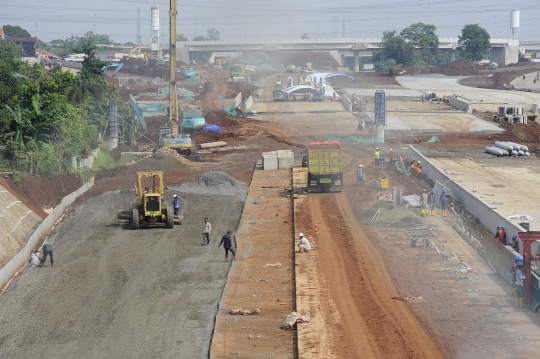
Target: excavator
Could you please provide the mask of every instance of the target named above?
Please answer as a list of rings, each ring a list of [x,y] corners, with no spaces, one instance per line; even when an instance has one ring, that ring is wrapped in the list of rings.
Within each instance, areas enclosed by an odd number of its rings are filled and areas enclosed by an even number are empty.
[[[133,53],[136,51],[137,51],[137,54],[136,58],[140,58],[141,52],[143,45],[142,43],[141,43],[137,45],[137,46],[130,50],[128,55],[127,58],[131,58]]]
[[[175,150],[180,154],[190,155],[196,148],[188,134],[184,133],[183,122],[179,120],[176,81],[176,14],[177,16],[176,0],[171,0],[170,23],[170,75],[169,98],[169,125],[164,128],[160,128],[159,135],[159,147],[167,147]]]

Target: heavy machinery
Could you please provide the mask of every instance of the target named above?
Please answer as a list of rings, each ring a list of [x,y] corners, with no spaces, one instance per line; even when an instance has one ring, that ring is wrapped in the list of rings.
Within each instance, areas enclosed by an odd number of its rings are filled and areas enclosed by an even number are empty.
[[[189,155],[195,147],[189,135],[184,133],[182,124],[179,120],[176,81],[176,23],[177,13],[176,0],[171,0],[170,3],[171,8],[170,13],[170,45],[169,43],[170,63],[169,108],[169,124],[168,128],[160,129],[159,147],[166,147],[174,149],[179,153],[184,153]],[[179,129],[179,121],[180,123],[180,132]]]
[[[286,70],[287,73],[294,73],[296,70],[296,66],[292,64],[288,64],[290,65],[287,65]]]
[[[113,74],[115,74],[120,71],[124,64],[122,63],[110,63],[112,64],[108,64],[102,67],[102,71],[104,75],[108,68],[112,67],[116,67],[116,68]]]
[[[139,229],[140,225],[144,223],[149,224],[163,223],[168,228],[173,228],[174,223],[181,224],[182,218],[173,214],[173,210],[171,206],[165,205],[164,200],[163,171],[156,171],[152,172],[137,172],[137,181],[135,185],[136,202],[130,206],[128,211],[122,211],[117,215],[118,219],[128,219],[133,230]],[[146,186],[151,179],[151,188]]]
[[[131,58],[134,52],[137,51],[137,54],[136,58],[140,58],[141,52],[143,46],[142,42],[135,47],[129,51],[128,58]]]
[[[312,142],[308,144],[307,151],[308,179],[308,192],[343,192],[342,152],[339,141],[324,142]]]
[[[230,66],[230,70],[231,76],[230,74],[231,81],[236,82],[244,82],[245,80],[245,68],[243,64],[236,64]]]

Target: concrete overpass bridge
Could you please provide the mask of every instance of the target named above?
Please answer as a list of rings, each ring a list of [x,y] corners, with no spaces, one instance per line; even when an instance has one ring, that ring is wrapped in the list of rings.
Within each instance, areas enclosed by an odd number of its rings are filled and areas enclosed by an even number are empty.
[[[193,53],[198,52],[228,53],[237,52],[261,51],[271,53],[277,51],[334,51],[339,53],[341,58],[341,64],[345,63],[347,57],[353,57],[353,71],[359,71],[359,56],[371,56],[374,51],[380,48],[382,38],[333,38],[331,39],[312,39],[252,41],[248,40],[232,41],[197,41],[177,42],[177,53],[178,59],[187,63],[191,63]],[[508,39],[491,39],[490,60],[504,65],[518,62],[519,44],[518,40]],[[451,60],[455,60],[455,54],[458,44],[458,38],[439,38],[439,46],[441,50],[449,53]]]

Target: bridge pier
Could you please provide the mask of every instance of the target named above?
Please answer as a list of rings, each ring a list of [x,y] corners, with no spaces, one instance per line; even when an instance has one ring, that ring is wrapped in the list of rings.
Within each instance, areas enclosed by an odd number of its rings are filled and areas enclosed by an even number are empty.
[[[353,53],[353,71],[355,72],[359,72],[360,70],[359,65],[360,67],[359,54],[359,50],[354,50]]]

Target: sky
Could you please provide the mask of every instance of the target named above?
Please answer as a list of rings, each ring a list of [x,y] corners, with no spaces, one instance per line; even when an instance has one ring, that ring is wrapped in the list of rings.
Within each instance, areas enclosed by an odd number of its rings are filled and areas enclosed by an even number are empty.
[[[478,24],[487,30],[492,38],[510,38],[510,12],[513,7],[521,8],[519,38],[523,40],[540,39],[540,28],[537,23],[540,18],[540,0],[523,0],[510,3],[504,0],[379,0],[375,1],[355,0],[303,0],[274,0],[270,2],[255,0],[178,0],[177,33],[183,33],[190,39],[198,35],[206,35],[206,28],[213,27],[220,31],[222,40],[265,40],[296,39],[306,32],[310,38],[366,38],[382,37],[383,31],[394,30],[400,31],[411,24],[421,22],[436,25],[438,37],[458,37],[465,24]],[[136,42],[137,24],[139,16],[142,42],[146,45],[150,43],[150,7],[157,4],[160,9],[161,43],[167,43],[169,24],[168,13],[170,2],[166,0],[147,1],[131,0],[47,0],[0,0],[0,26],[7,24],[21,26],[40,39],[47,42],[53,39],[65,39],[73,35],[81,36],[88,31],[107,35],[116,42]]]

